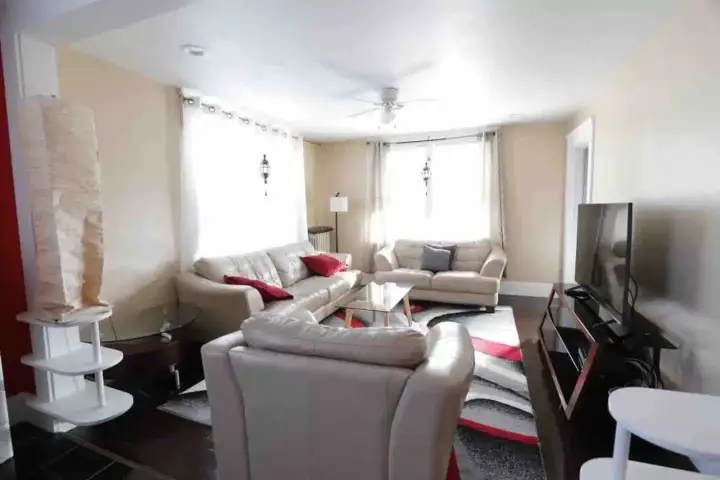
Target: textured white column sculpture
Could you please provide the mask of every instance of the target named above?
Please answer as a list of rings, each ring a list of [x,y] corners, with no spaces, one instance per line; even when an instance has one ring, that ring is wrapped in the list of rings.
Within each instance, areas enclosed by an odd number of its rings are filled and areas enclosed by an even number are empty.
[[[102,211],[100,199],[100,177],[97,142],[93,112],[89,108],[49,96],[34,96],[24,100],[20,110],[19,121],[23,162],[26,169],[32,216],[36,255],[37,291],[29,308],[34,312],[42,312],[50,320],[61,322],[79,309],[102,305],[99,296],[102,278],[103,254]]]

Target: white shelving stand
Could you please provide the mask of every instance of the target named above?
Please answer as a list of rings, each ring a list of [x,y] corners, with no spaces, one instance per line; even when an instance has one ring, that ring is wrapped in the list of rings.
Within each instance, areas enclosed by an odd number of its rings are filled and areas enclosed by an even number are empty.
[[[23,363],[35,369],[59,375],[74,377],[78,380],[79,388],[61,397],[45,399],[31,397],[26,401],[29,407],[64,422],[80,426],[97,424],[116,418],[129,410],[133,403],[133,397],[128,393],[105,386],[103,371],[119,363],[123,357],[122,352],[101,346],[100,340],[99,323],[112,315],[112,307],[91,307],[73,314],[70,319],[61,323],[56,322],[37,313],[27,312],[17,315],[18,320],[44,329],[75,328],[89,324],[92,329],[92,344],[80,343],[73,349],[60,355],[43,358],[29,355],[22,358]],[[94,381],[87,381],[83,377],[88,374],[94,374]]]

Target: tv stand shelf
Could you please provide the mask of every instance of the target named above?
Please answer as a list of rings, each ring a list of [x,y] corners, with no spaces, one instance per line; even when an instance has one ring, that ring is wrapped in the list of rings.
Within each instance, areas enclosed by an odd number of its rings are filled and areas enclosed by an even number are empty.
[[[648,320],[636,313],[631,317],[632,329],[624,335],[618,335],[611,330],[608,316],[590,299],[586,301],[571,297],[564,292],[573,285],[558,283],[553,286],[550,298],[542,307],[544,313],[534,341],[523,345],[523,361],[527,375],[530,398],[536,418],[539,446],[548,479],[578,480],[581,464],[593,458],[612,456],[615,422],[606,407],[610,390],[618,386],[616,374],[624,358],[640,355],[654,366],[660,350],[666,348],[676,348]],[[690,470],[694,467],[687,457],[670,452],[636,438],[633,442],[630,456],[631,460]],[[572,409],[567,408],[572,399]]]
[[[584,395],[589,383],[595,381],[597,376],[603,376],[602,368],[612,365],[616,370],[627,365],[624,358],[652,359],[653,369],[658,370],[660,349],[675,348],[668,340],[643,317],[635,313],[627,317],[630,325],[622,327],[626,330],[625,335],[618,335],[611,326],[616,323],[611,314],[596,302],[582,295],[576,286],[559,283],[553,286],[539,330],[539,341],[542,354],[545,359],[562,406],[567,418],[571,419]]]

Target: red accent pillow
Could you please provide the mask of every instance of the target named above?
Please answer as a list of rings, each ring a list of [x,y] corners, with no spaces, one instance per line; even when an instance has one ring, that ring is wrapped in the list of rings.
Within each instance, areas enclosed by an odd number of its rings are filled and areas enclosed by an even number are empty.
[[[304,264],[314,273],[327,277],[331,276],[336,273],[347,270],[347,266],[339,260],[329,255],[320,253],[320,254],[305,256],[300,257]]]
[[[229,276],[227,275],[223,277],[226,284],[237,285],[243,285],[250,286],[258,290],[263,300],[268,302],[287,299],[293,299],[293,295],[282,288],[276,286],[259,280],[256,280],[241,276]]]

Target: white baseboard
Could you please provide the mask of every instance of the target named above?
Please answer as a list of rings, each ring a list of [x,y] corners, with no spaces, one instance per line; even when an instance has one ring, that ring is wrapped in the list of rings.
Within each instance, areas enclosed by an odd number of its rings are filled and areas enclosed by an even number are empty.
[[[501,281],[500,294],[503,295],[531,296],[532,297],[542,297],[546,298],[549,297],[552,287],[552,283],[528,282],[506,281]]]
[[[22,422],[27,422],[32,424],[51,433],[55,433],[66,432],[76,427],[75,425],[60,421],[27,406],[26,399],[32,395],[25,392],[7,398],[8,407],[8,411],[10,419],[10,425],[14,425]]]

